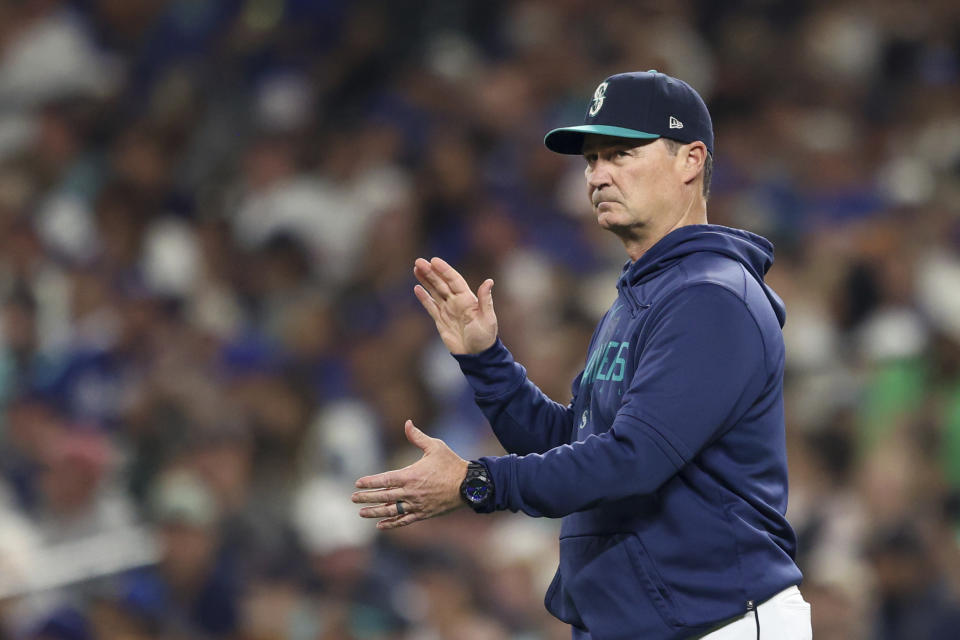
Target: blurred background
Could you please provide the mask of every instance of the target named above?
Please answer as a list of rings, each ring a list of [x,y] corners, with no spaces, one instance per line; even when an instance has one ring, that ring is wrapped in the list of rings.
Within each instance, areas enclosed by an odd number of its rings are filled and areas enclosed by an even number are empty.
[[[543,390],[566,403],[594,324],[615,296],[623,246],[597,229],[585,195],[581,159],[549,154],[540,141],[551,127],[580,121],[596,85],[610,73],[654,68],[684,78],[706,97],[716,125],[716,157],[709,221],[753,230],[776,243],[777,260],[767,280],[787,302],[787,419],[791,480],[789,517],[800,536],[799,559],[817,640],[956,638],[960,620],[960,4],[950,0],[679,0],[361,1],[333,0],[0,0],[0,639],[555,640],[570,634],[543,609],[542,596],[556,565],[558,523],[511,514],[450,516],[382,535],[348,501],[354,478],[415,461],[401,427],[408,417],[468,458],[500,451],[451,358],[412,294],[414,258],[440,255],[463,271],[473,286],[494,276],[502,338]]]

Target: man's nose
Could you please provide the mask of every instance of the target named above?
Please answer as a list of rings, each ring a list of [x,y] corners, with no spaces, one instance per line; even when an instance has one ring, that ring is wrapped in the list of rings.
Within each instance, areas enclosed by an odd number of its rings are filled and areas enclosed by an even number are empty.
[[[594,188],[601,188],[610,184],[611,178],[608,168],[602,160],[598,160],[587,172],[587,180],[589,185]]]

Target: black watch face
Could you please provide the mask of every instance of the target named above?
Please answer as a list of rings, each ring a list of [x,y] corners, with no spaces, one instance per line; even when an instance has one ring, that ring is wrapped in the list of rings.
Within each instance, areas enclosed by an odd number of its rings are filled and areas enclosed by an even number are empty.
[[[469,500],[474,503],[480,503],[484,501],[489,494],[489,487],[485,481],[478,479],[472,479],[466,483],[465,492],[466,495]]]

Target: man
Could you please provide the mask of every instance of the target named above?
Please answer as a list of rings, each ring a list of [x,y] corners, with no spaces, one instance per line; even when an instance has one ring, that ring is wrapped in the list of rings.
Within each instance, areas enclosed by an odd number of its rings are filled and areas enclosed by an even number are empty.
[[[573,383],[573,399],[566,407],[549,400],[532,383],[499,340],[489,278],[473,295],[461,275],[441,259],[415,261],[416,296],[435,322],[443,341],[459,362],[499,440],[511,455],[464,462],[441,441],[427,436],[407,421],[406,437],[425,452],[411,467],[358,479],[354,502],[377,504],[360,510],[362,517],[383,518],[377,526],[386,530],[445,513],[467,503],[479,512],[508,509],[536,516],[563,517],[559,569],[546,595],[546,607],[573,628],[573,637],[597,640],[700,638],[810,638],[810,610],[797,588],[802,576],[794,561],[795,535],[784,516],[788,498],[782,387],[784,359],[782,302],[762,281],[772,262],[772,245],[749,232],[705,224],[713,146],[712,122],[700,95],[682,81],[654,71],[613,75],[597,87],[582,125],[550,131],[544,142],[554,152],[584,155],[587,190],[599,224],[621,238],[629,257],[617,284],[619,295],[594,332],[584,369]]]

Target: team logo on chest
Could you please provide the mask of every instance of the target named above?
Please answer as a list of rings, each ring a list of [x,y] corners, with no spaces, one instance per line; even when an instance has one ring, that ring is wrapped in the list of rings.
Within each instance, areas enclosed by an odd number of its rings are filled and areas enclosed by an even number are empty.
[[[589,116],[595,116],[599,111],[603,105],[608,84],[607,82],[602,82],[597,88],[594,94],[592,103],[588,112]]]

